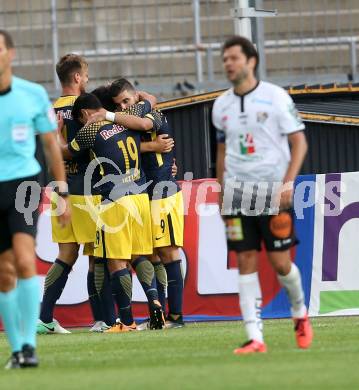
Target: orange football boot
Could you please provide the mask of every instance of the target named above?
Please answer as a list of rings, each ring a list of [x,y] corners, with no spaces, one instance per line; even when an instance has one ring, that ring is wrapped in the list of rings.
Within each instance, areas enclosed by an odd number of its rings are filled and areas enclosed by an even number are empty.
[[[296,337],[297,346],[302,349],[306,349],[309,348],[312,342],[313,338],[313,330],[309,319],[307,313],[304,318],[293,318],[295,326],[294,328]]]
[[[104,333],[119,333],[135,331],[138,330],[134,321],[131,325],[128,325],[128,326],[119,321],[109,329],[104,331]]]
[[[248,342],[244,343],[241,347],[234,350],[233,353],[237,355],[243,355],[255,353],[265,353],[267,352],[267,348],[266,344],[255,340],[249,340]]]

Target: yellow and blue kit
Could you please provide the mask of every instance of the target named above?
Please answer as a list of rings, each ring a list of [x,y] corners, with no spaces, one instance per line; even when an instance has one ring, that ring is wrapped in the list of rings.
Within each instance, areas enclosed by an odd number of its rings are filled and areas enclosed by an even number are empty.
[[[92,185],[88,186],[90,191],[85,192],[85,176],[86,170],[91,160],[91,156],[88,150],[80,153],[73,159],[65,161],[66,170],[70,196],[69,197],[72,214],[71,223],[64,227],[59,224],[57,217],[52,216],[51,220],[52,224],[52,238],[54,242],[61,243],[91,244],[94,240],[96,229],[96,219],[94,216],[94,209],[91,205],[97,205],[101,200],[100,196],[92,195]],[[76,136],[82,125],[72,118],[72,108],[78,96],[68,95],[62,96],[55,101],[54,105],[55,113],[61,113],[64,120],[64,126],[62,132],[64,139],[69,143]],[[52,196],[52,210],[56,209],[58,195],[54,193]],[[86,245],[84,254],[91,255],[92,253],[90,245]]]
[[[149,199],[146,190],[146,178],[141,168],[140,147],[141,140],[140,133],[109,122],[99,122],[83,127],[69,145],[70,152],[75,156],[87,150],[91,150],[95,156],[96,161],[100,163],[103,179],[98,183],[103,199],[98,215],[98,221],[95,246],[95,256],[113,259],[130,260],[132,255],[146,255],[152,253],[151,225]]]
[[[183,247],[184,210],[182,193],[179,186],[172,174],[172,167],[174,159],[174,151],[167,153],[158,153],[150,152],[142,154],[142,159],[143,167],[147,180],[150,184],[148,190],[151,206],[153,244],[153,248],[171,246]],[[161,112],[155,110],[144,116],[153,120],[154,126],[151,132],[147,133],[142,136],[142,141],[154,141],[158,135],[166,134],[170,137],[173,137],[173,132],[166,118]]]

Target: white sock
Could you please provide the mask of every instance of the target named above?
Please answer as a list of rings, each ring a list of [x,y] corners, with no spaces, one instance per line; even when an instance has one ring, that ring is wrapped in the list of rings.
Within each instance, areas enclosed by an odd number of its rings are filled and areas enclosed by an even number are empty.
[[[263,342],[263,325],[261,315],[262,296],[257,272],[244,275],[239,275],[239,298],[240,306],[248,339]]]
[[[296,265],[293,262],[289,273],[284,276],[278,275],[278,279],[280,283],[286,291],[291,305],[291,313],[294,318],[302,318],[306,315],[307,311],[304,301],[304,294],[302,286],[300,271]]]

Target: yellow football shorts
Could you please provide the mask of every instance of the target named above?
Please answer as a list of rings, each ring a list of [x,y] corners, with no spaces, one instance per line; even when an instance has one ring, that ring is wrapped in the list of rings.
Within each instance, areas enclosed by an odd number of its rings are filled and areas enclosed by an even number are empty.
[[[71,206],[71,221],[66,227],[61,227],[56,216],[51,215],[52,231],[52,241],[58,243],[75,243],[82,244],[94,242],[96,235],[96,225],[98,209],[101,199],[101,195],[69,195],[69,198]],[[57,193],[52,193],[51,200],[51,207],[52,211],[56,210],[58,198]]]
[[[174,246],[183,247],[184,215],[184,209],[182,192],[180,191],[175,194],[166,198],[151,201],[152,233],[153,246],[154,248],[170,246]]]
[[[152,245],[151,218],[148,194],[141,194],[137,195],[131,195],[125,196],[111,203],[101,205],[97,226],[94,256],[110,259],[130,260],[133,255],[147,255],[152,254],[153,250]]]
[[[94,256],[94,242],[90,242],[92,243],[85,243],[83,247],[83,255],[86,256]]]

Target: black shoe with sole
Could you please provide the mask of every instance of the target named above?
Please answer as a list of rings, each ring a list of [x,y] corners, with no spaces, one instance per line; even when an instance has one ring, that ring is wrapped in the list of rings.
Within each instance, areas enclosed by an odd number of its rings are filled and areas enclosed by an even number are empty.
[[[161,306],[157,307],[155,307],[151,308],[149,328],[152,330],[157,330],[165,328],[165,321],[163,312]]]
[[[166,319],[166,328],[181,328],[185,326],[185,324],[183,320],[183,316],[182,314],[178,315],[172,315],[169,313]]]
[[[31,368],[36,367],[40,364],[39,363],[36,353],[35,348],[28,344],[24,344],[22,350],[22,356],[23,358],[20,364],[22,368]]]

